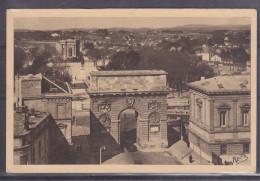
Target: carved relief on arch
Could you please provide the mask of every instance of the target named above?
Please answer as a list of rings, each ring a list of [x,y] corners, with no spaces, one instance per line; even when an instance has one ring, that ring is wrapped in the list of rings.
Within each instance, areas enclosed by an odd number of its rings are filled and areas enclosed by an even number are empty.
[[[161,103],[160,103],[155,100],[151,101],[153,102],[148,103],[148,110],[159,110],[161,107]]]
[[[106,113],[105,113],[101,115],[100,114],[99,119],[100,123],[105,127],[110,127],[111,121],[110,116]]]
[[[159,124],[160,122],[160,114],[157,112],[152,112],[149,116],[148,118],[151,125],[152,124]]]
[[[111,104],[106,104],[108,103],[104,102],[98,105],[98,111],[101,112],[107,112],[111,111]]]
[[[127,108],[133,108],[135,103],[135,98],[131,97],[127,97],[126,100],[126,104]]]

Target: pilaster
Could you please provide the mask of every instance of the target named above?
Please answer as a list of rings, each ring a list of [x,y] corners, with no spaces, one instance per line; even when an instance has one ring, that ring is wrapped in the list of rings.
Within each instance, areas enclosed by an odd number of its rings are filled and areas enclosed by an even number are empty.
[[[214,102],[216,101],[213,100],[208,101],[210,102],[210,131],[214,131]]]
[[[236,130],[237,130],[237,105],[238,99],[234,99],[233,102],[233,129]]]

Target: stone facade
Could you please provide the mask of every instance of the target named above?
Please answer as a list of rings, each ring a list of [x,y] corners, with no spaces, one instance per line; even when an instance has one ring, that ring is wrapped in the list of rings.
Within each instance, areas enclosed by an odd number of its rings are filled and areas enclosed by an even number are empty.
[[[31,125],[28,125],[29,130],[24,127],[24,123],[26,125],[24,113],[15,113],[14,126],[14,164],[18,165],[35,164],[54,164],[63,163],[59,160],[66,160],[67,155],[61,153],[60,148],[64,148],[68,149],[68,143],[59,129],[51,115],[49,113],[36,111],[35,116],[29,118]]]
[[[69,88],[65,90],[48,79],[40,74],[34,76],[33,75],[23,76],[16,77],[15,85],[16,106],[26,106],[30,109],[34,108],[36,110],[45,112],[49,112],[60,127],[64,133],[64,135],[67,139],[70,144],[71,140],[72,127],[71,123],[72,119],[72,94]],[[51,86],[54,91],[53,93],[50,87],[46,90],[42,87],[47,87],[43,84],[51,84]]]
[[[200,90],[197,82],[196,88],[194,85],[190,84],[190,110],[189,133],[190,146],[208,160],[212,162],[212,158],[211,154],[213,153],[219,156],[224,155],[232,156],[242,154],[249,154],[250,150],[250,127],[250,117],[251,113],[250,108],[250,91],[244,88],[242,83],[237,80],[244,80],[251,77],[246,76],[236,77],[234,82],[230,82],[230,84],[241,84],[241,91],[232,89],[231,92],[228,87],[225,88],[217,78],[215,80],[218,84],[221,91],[217,91],[207,92],[203,85],[207,85],[212,87],[212,80],[207,81],[208,79],[200,81],[202,85]],[[245,86],[250,88],[250,82]]]
[[[79,56],[80,48],[80,42],[79,40],[75,40],[70,39],[66,40],[62,40],[59,42],[61,46],[61,52],[62,56],[66,61],[66,59],[75,57]]]
[[[137,118],[137,143],[140,148],[155,147],[168,147],[167,134],[167,89],[162,89],[162,87],[166,88],[166,76],[165,72],[158,71],[150,73],[151,72],[131,71],[112,71],[110,72],[105,72],[102,74],[98,73],[91,76],[91,86],[89,91],[91,102],[90,107],[91,111],[90,124],[90,130],[91,136],[94,140],[101,138],[101,128],[103,128],[107,134],[106,138],[109,139],[110,136],[114,144],[120,144],[120,116],[123,111],[127,109],[134,109],[138,115]],[[159,89],[156,89],[157,84],[147,84],[146,80],[155,81],[159,81],[161,85]],[[141,73],[139,79],[137,78],[139,73]],[[133,76],[133,80],[131,82],[131,76]],[[101,143],[104,144],[111,144],[111,140],[110,143]]]

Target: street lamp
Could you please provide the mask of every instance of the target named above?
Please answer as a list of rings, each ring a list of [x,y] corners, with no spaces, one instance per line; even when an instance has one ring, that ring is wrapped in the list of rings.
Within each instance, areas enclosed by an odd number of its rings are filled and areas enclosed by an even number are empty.
[[[105,145],[104,145],[100,147],[100,166],[102,163],[102,150],[105,150],[106,149]]]

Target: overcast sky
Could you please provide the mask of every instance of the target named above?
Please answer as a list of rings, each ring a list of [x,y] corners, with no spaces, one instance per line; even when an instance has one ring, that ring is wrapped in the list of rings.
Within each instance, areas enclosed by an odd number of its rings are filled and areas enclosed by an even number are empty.
[[[185,25],[191,24],[220,25],[245,25],[250,24],[250,18],[244,17],[231,17],[225,18],[219,17],[215,18],[209,17],[196,17],[192,18],[188,17],[155,17],[156,18],[150,17],[121,17],[123,18],[117,17],[80,17],[74,18],[76,17],[71,18],[65,17],[53,17],[27,18],[29,17],[23,18],[14,18],[14,29],[42,30],[55,30],[59,29],[82,28],[113,28],[117,27],[132,28],[144,28],[142,27],[151,28],[166,28]]]

